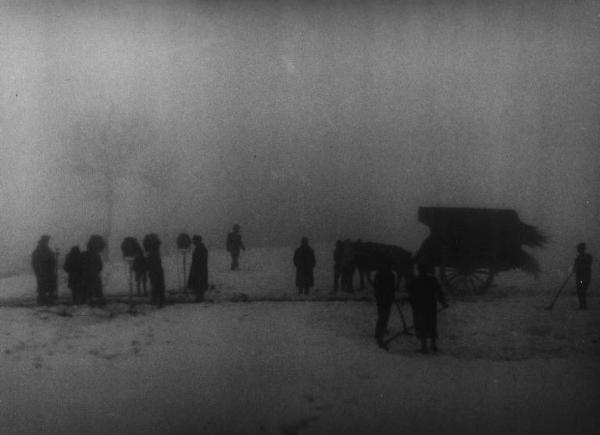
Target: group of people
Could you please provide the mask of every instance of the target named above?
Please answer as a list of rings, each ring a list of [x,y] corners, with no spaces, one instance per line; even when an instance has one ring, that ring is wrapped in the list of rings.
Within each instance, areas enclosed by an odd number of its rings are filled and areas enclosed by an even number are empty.
[[[441,286],[435,276],[433,264],[417,264],[418,276],[412,277],[412,268],[407,280],[407,289],[412,310],[415,332],[421,343],[420,352],[437,352],[437,319],[438,303],[444,307],[448,306]],[[81,252],[77,245],[72,248],[65,259],[64,268],[68,275],[68,286],[71,291],[74,304],[104,304],[104,298],[101,274],[103,266],[101,254],[107,244],[100,235],[92,235],[87,244],[85,252]],[[138,295],[146,293],[146,276],[151,282],[151,302],[161,307],[165,300],[165,284],[160,251],[161,242],[157,235],[152,233],[143,238],[143,250],[135,238],[126,238],[121,247],[125,257],[130,259],[131,268],[135,273]],[[375,330],[375,340],[380,347],[386,348],[385,336],[400,277],[393,271],[391,258],[382,258],[379,264],[373,280],[369,280],[373,286],[377,307],[377,318]],[[45,305],[52,304],[57,297],[57,252],[53,252],[49,246],[50,235],[43,235],[31,257],[31,262],[37,281],[38,304]],[[208,251],[200,236],[194,235],[191,240],[194,246],[190,270],[186,285],[196,296],[196,301],[202,301],[208,288]],[[308,295],[314,284],[315,253],[307,238],[303,236],[300,246],[294,251],[293,262],[296,269],[296,285],[299,295]],[[334,252],[334,292],[338,291],[340,279],[342,291],[352,291],[352,281],[356,266],[353,258],[343,258],[354,254],[352,241],[336,241]],[[586,293],[590,283],[592,256],[586,252],[585,242],[577,245],[578,254],[573,264],[573,271],[575,275],[579,309],[587,309]],[[245,249],[240,232],[240,226],[236,224],[227,236],[226,247],[231,256],[231,271],[238,270],[240,252]]]
[[[87,242],[86,251],[82,252],[78,246],[73,246],[66,257],[63,268],[68,276],[68,284],[74,304],[105,305],[105,300],[101,273],[103,268],[102,252],[106,246],[104,238],[98,235],[92,235]],[[121,245],[123,255],[130,265],[130,270],[134,276],[138,296],[147,295],[147,281],[150,280],[151,294],[151,303],[162,307],[165,302],[165,280],[160,251],[161,241],[156,234],[152,233],[145,236],[141,245],[135,237],[126,237]],[[43,234],[31,256],[31,263],[37,282],[37,301],[39,305],[51,305],[58,298],[58,251],[53,251],[49,246],[50,236]],[[200,235],[194,235],[191,240],[194,246],[190,270],[185,286],[194,293],[197,301],[202,301],[208,286],[208,251]],[[240,250],[245,250],[240,233],[240,226],[236,224],[227,238],[227,248],[232,258],[231,270],[239,269],[239,260]]]
[[[101,275],[103,264],[100,254],[106,245],[102,236],[92,235],[87,244],[87,250],[82,253],[78,247],[72,248],[65,260],[64,269],[68,274],[68,285],[72,292],[74,303],[102,303],[103,298]],[[57,299],[58,281],[58,251],[52,251],[49,247],[50,236],[44,234],[40,239],[36,248],[31,255],[31,262],[37,281],[37,302],[41,305],[50,305]]]
[[[410,304],[412,308],[415,333],[421,344],[420,353],[437,352],[437,340],[438,336],[437,323],[438,301],[444,308],[448,307],[442,288],[434,274],[434,267],[429,264],[417,264],[418,276],[409,281],[407,287]],[[397,278],[392,269],[390,261],[383,261],[378,269],[372,282],[377,306],[377,319],[375,331],[375,338],[378,345],[387,350],[387,344],[384,339],[387,332],[387,328],[392,307],[395,301],[395,294],[397,286]]]
[[[412,308],[415,333],[421,344],[420,353],[437,352],[437,345],[436,341],[438,337],[437,322],[438,303],[444,307],[448,307],[442,288],[434,274],[434,266],[423,263],[417,265],[418,276],[407,283],[409,301]],[[375,331],[375,338],[378,345],[383,348],[387,348],[387,344],[384,339],[386,332],[391,310],[395,300],[395,291],[397,287],[397,276],[393,273],[390,261],[384,261],[378,269],[372,282],[377,305],[377,319]],[[586,252],[586,244],[582,242],[576,246],[578,254],[573,263],[572,270],[575,276],[575,282],[576,292],[579,304],[578,310],[587,310],[587,292],[591,279],[591,272],[592,256]]]
[[[99,235],[92,235],[87,242],[86,250],[82,252],[78,246],[73,246],[66,257],[63,268],[68,276],[68,284],[74,304],[87,304],[101,306],[105,304],[102,277],[103,261],[101,255],[106,246],[104,238]],[[160,240],[156,234],[148,234],[142,242],[147,255],[143,255],[140,246],[139,254],[132,258],[132,265],[136,272],[136,279],[139,291],[142,284],[145,292],[145,281],[148,276],[152,289],[152,303],[162,306],[164,302],[164,274],[160,254]],[[41,305],[51,305],[57,299],[58,277],[58,252],[50,250],[49,245],[50,236],[44,234],[40,239],[36,248],[32,253],[31,262],[37,282],[37,302]]]

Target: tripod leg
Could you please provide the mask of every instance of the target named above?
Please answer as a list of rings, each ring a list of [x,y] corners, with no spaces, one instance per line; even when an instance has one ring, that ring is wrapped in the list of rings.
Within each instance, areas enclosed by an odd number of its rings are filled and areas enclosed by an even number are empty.
[[[403,331],[402,332],[407,334],[412,335],[412,333],[410,333],[409,327],[408,327],[399,302],[397,301],[395,301],[396,306],[400,315],[403,327]]]

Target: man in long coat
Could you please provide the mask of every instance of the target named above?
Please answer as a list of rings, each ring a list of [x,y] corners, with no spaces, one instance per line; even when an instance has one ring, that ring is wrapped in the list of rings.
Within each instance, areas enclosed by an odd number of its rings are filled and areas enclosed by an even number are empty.
[[[37,302],[41,305],[49,305],[55,300],[57,288],[57,265],[55,253],[48,246],[50,236],[43,235],[38,242],[36,249],[32,252],[31,259],[31,263],[37,282]]]
[[[78,246],[73,246],[65,258],[65,262],[63,268],[68,275],[68,286],[72,293],[72,298],[73,304],[79,304],[84,302],[84,299],[82,285],[82,274],[81,253]]]
[[[101,273],[103,268],[103,262],[100,254],[104,249],[106,244],[102,236],[96,235],[92,235],[88,241],[85,252],[81,254],[80,258],[81,262],[81,273],[83,298],[82,302],[88,302],[92,305],[96,304],[101,305],[105,305],[105,300],[103,292],[103,286]]]
[[[316,265],[316,258],[313,249],[309,246],[307,237],[303,237],[301,240],[301,246],[295,250],[293,261],[296,268],[296,286],[300,295],[308,295],[310,288],[314,286],[314,279],[313,270]]]
[[[444,307],[448,307],[441,286],[433,274],[433,267],[425,264],[418,264],[418,275],[410,284],[408,289],[410,301],[413,309],[413,319],[417,337],[421,340],[421,345],[420,352],[424,353],[428,353],[427,343],[427,339],[430,339],[432,352],[437,352],[437,346],[436,341],[438,337],[437,324],[437,303],[440,302]]]
[[[194,234],[192,241],[195,247],[192,255],[192,259],[187,286],[191,290],[195,293],[197,302],[203,301],[204,294],[208,288],[208,252],[206,247],[202,241],[202,237]]]
[[[231,266],[231,270],[237,270],[239,267],[239,262],[240,250],[245,250],[245,247],[242,241],[240,231],[240,227],[238,224],[234,224],[232,232],[228,233],[226,244],[226,249],[230,254],[232,259]]]

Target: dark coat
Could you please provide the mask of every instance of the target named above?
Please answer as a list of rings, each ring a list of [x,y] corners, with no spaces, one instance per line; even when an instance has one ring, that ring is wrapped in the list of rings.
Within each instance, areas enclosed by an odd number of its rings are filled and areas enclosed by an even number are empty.
[[[396,285],[396,278],[392,270],[387,270],[383,269],[377,271],[373,281],[374,294],[378,305],[391,305],[394,301]]]
[[[591,276],[591,269],[592,257],[590,254],[583,252],[578,255],[575,259],[573,269],[575,272],[576,277],[576,281],[590,282]]]
[[[146,258],[146,262],[148,277],[150,281],[152,288],[152,293],[153,297],[158,296],[164,295],[165,289],[164,273],[161,259],[159,251],[151,251]]]
[[[313,270],[316,265],[316,258],[313,249],[308,245],[302,245],[296,249],[293,260],[296,271],[296,286],[299,288],[309,288],[314,286],[314,279]]]
[[[195,248],[193,252],[188,281],[187,285],[189,289],[202,292],[208,290],[208,252],[206,246],[200,242]]]
[[[68,275],[68,286],[71,290],[75,291],[79,290],[81,283],[82,270],[81,259],[81,253],[78,247],[73,247],[66,256],[65,261],[63,268]]]
[[[147,271],[146,259],[141,252],[136,254],[134,258],[132,266],[135,276],[136,281],[141,281],[139,280],[145,279],[145,275]]]
[[[103,287],[101,274],[103,267],[102,258],[98,252],[90,251],[88,250],[80,255],[81,271],[81,283],[83,291],[87,298],[96,297],[103,297]]]
[[[55,254],[47,245],[39,244],[33,252],[31,256],[31,264],[37,279],[37,290],[38,294],[53,294],[57,288],[57,274],[56,268],[57,264]]]
[[[240,254],[240,250],[245,250],[245,247],[242,241],[241,236],[238,232],[230,232],[227,237],[226,247],[228,252],[230,252],[232,256],[237,256]]]
[[[413,316],[416,333],[418,338],[437,338],[437,301],[446,306],[446,301],[440,285],[435,277],[430,275],[418,275],[410,284],[408,288],[410,300],[413,310]]]

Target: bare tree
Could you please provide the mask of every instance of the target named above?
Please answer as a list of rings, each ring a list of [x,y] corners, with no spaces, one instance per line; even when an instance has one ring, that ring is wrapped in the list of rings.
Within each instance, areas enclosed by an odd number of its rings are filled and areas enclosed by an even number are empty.
[[[156,153],[149,154],[147,158],[137,171],[138,178],[153,191],[157,195],[160,207],[160,218],[161,230],[164,234],[168,232],[168,221],[172,214],[168,212],[171,208],[167,207],[167,200],[172,192],[172,186],[177,176],[179,165],[174,154],[170,150],[162,149]],[[177,203],[173,208],[176,212],[179,208]]]
[[[113,232],[116,205],[118,201],[119,185],[131,172],[130,164],[135,157],[144,151],[152,140],[153,132],[147,119],[133,114],[121,115],[112,108],[107,113],[91,112],[85,117],[78,120],[73,127],[71,139],[72,150],[70,165],[73,172],[81,178],[84,183],[92,185],[88,191],[88,199],[102,201],[105,207],[105,213],[102,234],[108,244]],[[108,246],[105,255],[109,255]]]

